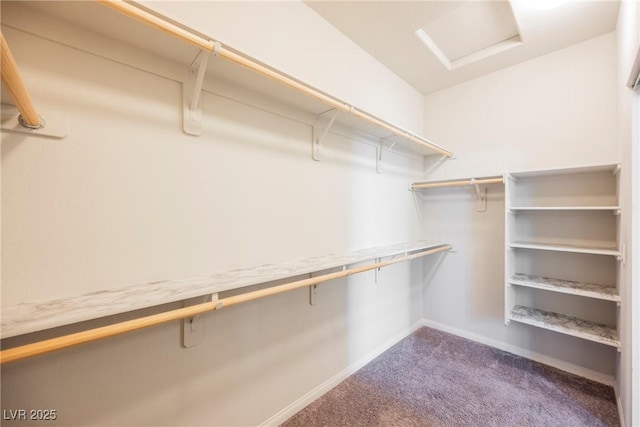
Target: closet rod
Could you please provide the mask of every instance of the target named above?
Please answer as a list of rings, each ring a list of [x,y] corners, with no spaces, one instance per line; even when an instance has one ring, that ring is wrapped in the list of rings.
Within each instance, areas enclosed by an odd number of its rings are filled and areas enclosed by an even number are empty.
[[[421,136],[417,135],[398,126],[360,110],[340,100],[322,92],[306,84],[300,82],[286,75],[230,50],[219,43],[201,36],[122,0],[94,0],[99,3],[120,13],[193,45],[210,53],[214,53],[228,60],[273,80],[297,90],[340,111],[349,113],[366,121],[378,126],[419,145],[426,147],[449,158],[453,156],[451,152]]]
[[[445,187],[451,187],[473,185],[489,184],[498,183],[503,183],[504,181],[502,176],[497,176],[495,177],[491,177],[476,179],[467,179],[451,181],[441,181],[420,183],[416,183],[412,184],[412,189],[434,188]]]
[[[14,58],[2,33],[0,31],[0,47],[1,79],[9,93],[14,101],[19,112],[19,122],[25,127],[35,129],[42,127],[42,120],[37,113],[21,76]]]
[[[309,286],[406,261],[432,254],[452,249],[451,245],[446,244],[435,248],[401,257],[323,275],[225,298],[219,300],[186,307],[144,317],[88,330],[0,351],[0,363],[3,364],[97,340],[176,320],[192,317],[196,315],[253,300]]]

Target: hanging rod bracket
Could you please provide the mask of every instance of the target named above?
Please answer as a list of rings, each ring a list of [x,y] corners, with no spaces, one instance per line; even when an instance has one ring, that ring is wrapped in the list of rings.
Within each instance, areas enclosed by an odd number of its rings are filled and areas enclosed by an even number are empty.
[[[384,146],[385,143],[389,143],[389,146],[388,146],[386,151],[391,152],[394,147],[397,143],[400,137],[399,136],[394,134],[386,137],[382,137],[381,140]]]
[[[376,148],[376,172],[379,174],[383,173],[382,172],[382,160],[383,144],[381,141],[380,143]]]
[[[68,121],[63,115],[52,111],[45,111],[46,123],[44,117],[40,116],[41,122],[38,127],[34,127],[23,124],[23,121],[16,107],[8,104],[2,104],[0,110],[1,130],[4,132],[26,134],[37,136],[62,139],[68,136]]]
[[[214,41],[214,47],[212,53],[215,57],[219,56],[220,52],[222,48],[222,44],[221,43],[216,41],[215,43]]]
[[[321,161],[321,144],[340,113],[340,110],[333,108],[317,116],[316,121],[312,129],[312,159],[316,161]]]
[[[472,178],[470,181],[473,186],[475,190],[476,200],[475,210],[478,212],[486,212],[487,190],[486,186],[482,191],[477,183],[475,178]]]
[[[204,335],[204,324],[201,314],[188,318],[182,319],[182,343],[183,347],[188,348],[195,346],[202,342]],[[213,301],[213,302],[218,301],[218,293],[188,299],[184,301],[184,307],[200,304]]]
[[[202,134],[202,111],[200,103],[204,78],[209,58],[211,54],[207,51],[201,50],[189,67],[183,83],[183,129],[185,133],[198,136]],[[216,51],[214,46],[214,56]]]

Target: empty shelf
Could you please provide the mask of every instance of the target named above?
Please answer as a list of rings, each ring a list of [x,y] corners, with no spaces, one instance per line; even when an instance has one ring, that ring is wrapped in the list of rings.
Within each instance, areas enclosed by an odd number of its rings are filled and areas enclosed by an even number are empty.
[[[2,338],[10,337],[89,320],[215,293],[232,290],[337,268],[349,265],[446,246],[446,244],[422,241],[413,243],[407,243],[364,249],[344,254],[334,254],[300,260],[240,269],[204,276],[172,280],[158,281],[119,288],[97,291],[65,299],[31,302],[2,307],[1,326]]]
[[[513,308],[510,314],[509,318],[514,321],[569,335],[619,348],[620,344],[617,331],[611,326],[583,320],[573,317],[523,306],[518,305]]]
[[[612,247],[602,247],[584,246],[565,244],[537,243],[523,242],[517,241],[510,244],[510,248],[519,248],[541,250],[567,252],[593,254],[617,256],[620,256],[620,251]]]
[[[540,289],[557,292],[599,299],[619,302],[620,298],[615,287],[609,286],[592,284],[545,277],[521,274],[515,274],[509,281],[509,283],[516,285]]]

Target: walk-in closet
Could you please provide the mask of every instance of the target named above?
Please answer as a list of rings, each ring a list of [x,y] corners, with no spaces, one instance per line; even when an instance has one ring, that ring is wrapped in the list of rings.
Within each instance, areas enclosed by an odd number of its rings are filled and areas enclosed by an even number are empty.
[[[640,426],[639,148],[640,136],[640,4],[639,0],[361,1],[157,1],[153,0],[1,1],[1,98],[0,422],[7,426],[330,426],[525,425]]]

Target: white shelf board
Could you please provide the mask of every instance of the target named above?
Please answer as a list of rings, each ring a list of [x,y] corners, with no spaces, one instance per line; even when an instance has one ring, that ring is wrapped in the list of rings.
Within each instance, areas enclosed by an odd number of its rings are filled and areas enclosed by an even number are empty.
[[[119,288],[102,290],[64,299],[30,302],[2,307],[0,328],[2,338],[6,338],[145,308],[225,291],[242,288],[333,269],[349,265],[436,248],[446,244],[439,242],[419,241],[365,249],[343,254],[335,254],[276,264],[272,264],[223,272],[212,275],[173,280],[158,281]]]
[[[619,256],[621,255],[620,251],[615,248],[609,247],[600,247],[584,246],[565,244],[558,244],[536,243],[516,241],[509,244],[510,248],[518,248],[540,250],[564,252],[580,253],[602,255]]]
[[[607,172],[616,173],[619,167],[619,164],[601,164],[597,165],[589,165],[563,168],[529,170],[527,171],[511,172],[510,175],[517,180],[519,178],[549,176],[572,174],[600,172]]]
[[[616,329],[610,326],[583,320],[573,317],[523,306],[516,305],[511,312],[509,318],[514,321],[584,339],[619,348],[620,343]]]
[[[620,210],[620,206],[514,206],[509,208],[510,210],[515,211],[605,211],[609,211],[614,212]]]
[[[576,295],[598,299],[619,302],[620,298],[614,286],[609,286],[578,282],[532,275],[520,274],[518,273],[509,279],[509,283],[515,285],[568,294]]]

